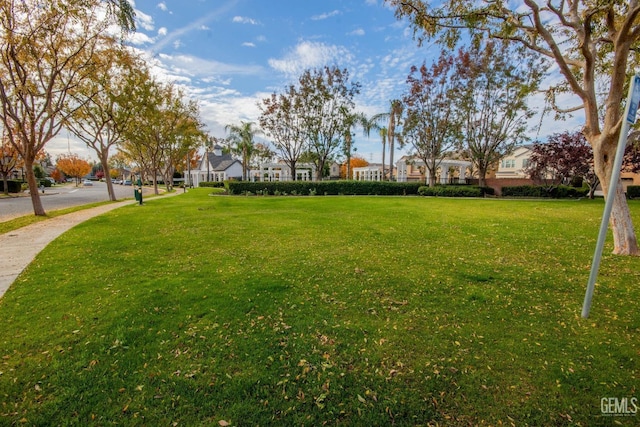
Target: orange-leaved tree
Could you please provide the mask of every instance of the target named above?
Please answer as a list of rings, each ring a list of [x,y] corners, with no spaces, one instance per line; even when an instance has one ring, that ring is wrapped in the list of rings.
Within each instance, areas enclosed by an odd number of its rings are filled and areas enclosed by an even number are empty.
[[[70,154],[68,155],[62,155],[58,157],[56,166],[58,170],[62,171],[65,175],[76,178],[76,185],[77,187],[80,178],[86,175],[91,172],[91,166],[89,162],[79,157],[75,154]]]
[[[352,156],[349,163],[350,165],[350,171],[353,171],[354,168],[361,167],[365,167],[370,164],[363,158],[358,156]],[[352,179],[347,177],[347,163],[341,164],[340,173],[340,178],[345,179]]]

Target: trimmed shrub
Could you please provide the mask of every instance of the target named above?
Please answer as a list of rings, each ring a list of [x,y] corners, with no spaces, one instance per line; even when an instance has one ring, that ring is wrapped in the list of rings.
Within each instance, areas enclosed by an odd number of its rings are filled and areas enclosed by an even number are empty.
[[[22,184],[20,181],[12,180],[8,180],[7,186],[8,188],[8,192],[11,193],[18,193],[22,191]],[[4,192],[4,181],[0,179],[0,192]]]
[[[640,198],[640,185],[629,185],[627,188],[627,197],[631,199]]]
[[[476,186],[467,186],[445,185],[439,185],[434,187],[422,186],[418,189],[418,194],[424,196],[451,197],[483,197],[484,194],[481,188]]]
[[[223,182],[218,182],[201,182],[198,184],[200,188],[201,187],[222,188],[225,187],[225,183]]]
[[[244,182],[236,181],[228,183],[229,194],[237,194],[288,195],[417,195],[420,183],[405,183],[374,181],[345,181],[322,181],[318,182],[306,181],[264,182]]]
[[[510,186],[502,187],[502,195],[505,197],[519,197],[542,198],[568,198],[585,197],[588,193],[588,188],[578,188],[560,185],[561,186],[536,186],[526,185],[524,186]]]

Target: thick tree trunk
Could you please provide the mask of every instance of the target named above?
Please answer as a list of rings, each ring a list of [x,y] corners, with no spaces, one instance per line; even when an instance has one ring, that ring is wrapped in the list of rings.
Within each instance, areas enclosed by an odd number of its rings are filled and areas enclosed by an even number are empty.
[[[622,185],[619,179],[618,182],[610,219],[610,225],[612,230],[614,241],[614,254],[639,256],[640,254],[630,212]],[[606,198],[610,184],[614,163],[617,144],[611,139],[598,141],[592,145],[594,148],[594,161],[595,171],[600,180]]]
[[[105,175],[105,179],[107,184],[108,193],[110,201],[117,201],[115,194],[108,164],[108,150],[105,150],[105,152],[100,153],[100,159],[103,169]]]
[[[6,196],[7,195],[9,194],[8,187],[8,178],[6,174],[4,175],[3,176],[3,192]]]
[[[34,211],[35,216],[45,216],[46,214],[41,201],[39,194],[39,186],[36,180],[35,174],[33,170],[33,159],[25,159],[25,165],[27,180],[28,185]]]
[[[486,187],[486,183],[487,165],[483,164],[478,165],[478,178],[479,184],[478,182],[479,187]]]
[[[628,205],[621,181],[619,181],[617,187],[610,220],[610,224],[613,232],[614,242],[614,254],[640,256],[640,252],[637,241]]]
[[[292,180],[295,181],[297,181],[297,176],[296,163],[298,163],[294,161],[290,161],[289,164],[292,176]]]

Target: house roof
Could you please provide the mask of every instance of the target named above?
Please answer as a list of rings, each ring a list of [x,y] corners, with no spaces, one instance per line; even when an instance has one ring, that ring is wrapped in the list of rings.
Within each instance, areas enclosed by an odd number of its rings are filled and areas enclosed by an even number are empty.
[[[208,157],[209,163],[213,171],[225,171],[235,163],[240,161],[233,158],[231,154],[223,154],[219,156],[212,152],[208,152]]]

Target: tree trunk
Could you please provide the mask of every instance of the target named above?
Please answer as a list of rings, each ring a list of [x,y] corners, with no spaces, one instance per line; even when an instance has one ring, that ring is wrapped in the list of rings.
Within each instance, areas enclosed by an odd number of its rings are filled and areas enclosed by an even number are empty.
[[[35,216],[45,216],[46,214],[41,201],[39,194],[39,187],[33,169],[33,160],[26,158],[25,161],[25,166],[28,185],[34,211]]]
[[[382,179],[384,182],[385,178],[385,158],[386,142],[384,138],[383,137],[382,144]]]
[[[612,229],[614,242],[614,249],[612,253],[622,255],[633,255],[638,256],[640,253],[628,205],[626,199],[621,181],[618,182],[610,219],[610,225]],[[600,140],[591,145],[594,147],[594,168],[602,186],[605,197],[607,196],[609,188],[614,165],[617,146],[617,142],[614,134],[608,139],[599,134]]]
[[[293,181],[297,181],[297,177],[296,162],[294,161],[290,161],[290,164],[289,164],[292,175],[292,179]]]
[[[486,179],[487,169],[486,165],[479,165],[478,168],[478,172],[479,184],[478,182],[479,187],[486,187]]]
[[[393,164],[394,152],[394,139],[395,139],[392,135],[389,139],[389,181],[393,181],[393,174],[394,168]]]
[[[320,159],[318,159],[317,163],[316,180],[318,181],[322,181],[323,177],[324,164],[324,160]]]
[[[108,164],[108,148],[105,152],[101,152],[99,157],[102,165],[105,176],[109,198],[110,201],[117,201],[115,194]]]
[[[435,187],[437,178],[436,175],[436,168],[428,168],[427,172],[429,177],[428,187]]]
[[[3,190],[4,194],[7,195],[9,194],[8,187],[8,177],[5,173],[5,175],[3,175],[3,183],[4,185]]]

